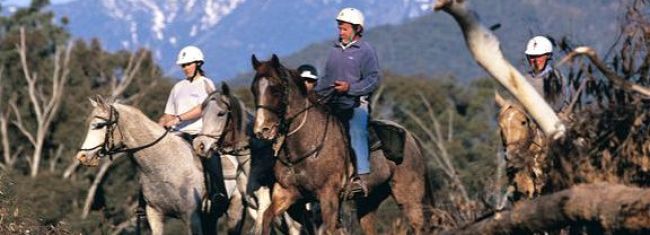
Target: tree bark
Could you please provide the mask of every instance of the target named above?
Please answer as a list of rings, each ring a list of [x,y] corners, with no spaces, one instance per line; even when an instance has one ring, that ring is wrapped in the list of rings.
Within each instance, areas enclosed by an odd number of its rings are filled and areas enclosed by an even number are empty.
[[[516,204],[511,210],[499,212],[489,217],[465,226],[456,230],[442,232],[441,234],[529,234],[558,229],[568,226],[587,226],[594,231],[611,232],[615,234],[622,233],[646,234],[650,233],[650,189],[641,188],[609,183],[579,185],[569,189],[527,201],[522,201]]]
[[[461,28],[465,37],[466,45],[479,65],[500,83],[510,91],[525,108],[540,126],[546,135],[553,138],[558,138],[564,135],[565,127],[556,114],[536,90],[525,80],[524,76],[513,67],[504,57],[500,49],[499,42],[496,36],[479,21],[476,12],[467,8],[463,0],[438,0],[435,6],[435,10],[442,10],[453,16]]]

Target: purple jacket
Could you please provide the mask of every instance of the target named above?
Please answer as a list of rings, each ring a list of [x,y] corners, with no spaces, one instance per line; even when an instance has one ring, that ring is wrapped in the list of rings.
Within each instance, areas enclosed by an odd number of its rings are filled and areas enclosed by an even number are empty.
[[[361,96],[368,96],[377,89],[381,78],[377,56],[373,47],[368,43],[362,40],[358,40],[344,50],[337,40],[330,49],[329,55],[325,67],[325,71],[323,77],[319,79],[315,89],[319,95],[325,96],[334,91],[332,87],[335,81],[347,81],[350,85],[350,90],[345,94],[335,94],[329,99],[328,103],[334,107],[340,109],[349,109],[357,106]]]

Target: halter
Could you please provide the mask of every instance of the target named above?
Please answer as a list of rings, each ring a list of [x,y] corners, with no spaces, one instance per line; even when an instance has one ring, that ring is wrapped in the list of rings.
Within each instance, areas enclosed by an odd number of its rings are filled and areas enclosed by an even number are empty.
[[[116,129],[120,132],[120,136],[123,136],[121,128],[117,125],[119,118],[119,114],[111,104],[109,107],[109,118],[107,119],[103,117],[97,116],[93,116],[104,121],[105,122],[98,123],[93,127],[96,129],[106,127],[105,137],[103,142],[96,146],[91,148],[80,148],[79,151],[91,151],[100,148],[97,155],[101,158],[108,156],[112,160],[114,154],[126,152],[127,153],[134,153],[140,150],[153,146],[161,140],[168,134],[171,129],[166,128],[165,133],[152,142],[138,147],[132,148],[126,148],[120,141],[119,146],[115,144],[114,136],[114,132]]]

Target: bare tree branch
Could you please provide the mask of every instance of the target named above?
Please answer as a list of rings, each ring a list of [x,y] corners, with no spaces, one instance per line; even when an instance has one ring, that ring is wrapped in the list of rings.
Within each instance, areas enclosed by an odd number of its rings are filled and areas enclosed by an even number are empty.
[[[127,66],[123,72],[122,76],[119,80],[113,75],[111,81],[112,88],[112,92],[111,97],[113,100],[121,96],[128,87],[132,82],[134,80],[135,76],[139,71],[142,63],[146,57],[147,53],[143,51],[132,53],[129,59]]]
[[[11,150],[10,140],[8,130],[8,125],[10,117],[11,111],[10,107],[5,107],[3,103],[0,101],[0,135],[1,139],[0,140],[2,144],[4,164],[3,165],[3,170],[9,170],[6,168],[12,168],[14,164],[16,159],[12,157]],[[4,67],[0,67],[0,98],[2,98],[4,89],[3,83]],[[12,100],[14,96],[9,100]]]
[[[81,218],[85,220],[88,216],[91,208],[91,206],[94,201],[96,194],[97,191],[102,181],[109,169],[112,164],[112,161],[108,160],[104,160],[101,165],[99,170],[92,184],[89,189],[87,194],[82,212]]]
[[[73,174],[76,170],[80,164],[78,160],[73,160],[68,166],[64,172],[62,176],[63,179],[69,179]]]
[[[567,226],[588,225],[601,231],[594,231],[599,234],[603,231],[612,232],[612,234],[648,234],[650,230],[650,189],[641,188],[609,183],[597,183],[576,186],[572,188],[531,200],[520,201],[510,210],[497,213],[489,217],[455,230],[443,232],[442,234],[532,234],[561,228]]]
[[[20,111],[17,106],[16,103],[15,99],[11,99],[13,100],[10,100],[9,104],[13,111],[15,115],[16,119],[11,122],[19,129],[19,130],[30,142],[32,145],[36,145],[36,142],[34,137],[30,131],[24,126],[22,116],[20,115]]]
[[[437,0],[434,10],[442,10],[453,16],[461,28],[468,48],[479,65],[511,92],[522,104],[540,126],[546,135],[555,139],[563,136],[566,128],[548,104],[525,79],[523,75],[514,68],[504,57],[499,47],[499,42],[496,36],[479,21],[476,12],[467,8],[463,0]]]
[[[17,119],[13,122],[19,129],[30,141],[34,149],[31,157],[27,158],[30,165],[30,173],[31,177],[36,177],[39,171],[40,161],[42,157],[45,139],[51,124],[59,109],[61,104],[65,87],[69,78],[69,64],[72,47],[71,43],[63,47],[58,47],[53,58],[54,67],[51,78],[51,92],[48,98],[43,91],[45,86],[41,83],[37,83],[38,78],[36,73],[31,73],[27,61],[27,47],[26,42],[25,29],[21,27],[20,32],[20,44],[16,45],[17,50],[19,54],[24,77],[28,85],[28,93],[33,111],[34,111],[36,122],[35,134],[26,129],[18,109],[14,101],[11,105],[16,115]]]
[[[564,58],[560,63],[564,63],[565,61],[570,60],[577,56],[587,56],[590,60],[605,76],[608,79],[615,85],[622,89],[631,90],[639,93],[646,96],[650,97],[650,89],[643,86],[638,85],[628,81],[618,76],[616,72],[612,70],[600,60],[596,52],[592,48],[583,46],[575,49]]]
[[[450,159],[447,149],[443,142],[444,136],[437,121],[430,104],[428,102],[422,95],[421,97],[422,101],[427,107],[430,116],[433,120],[434,126],[432,131],[423,120],[414,113],[401,107],[399,109],[412,119],[425,133],[429,138],[430,142],[433,143],[438,151],[437,152],[430,148],[428,144],[424,144],[425,149],[434,156],[434,158],[438,163],[442,164],[441,166],[452,182],[459,190],[465,202],[469,202],[469,197],[467,191],[454,166]]]
[[[50,172],[55,172],[56,166],[58,162],[58,161],[61,157],[64,147],[64,145],[62,144],[60,145],[59,145],[55,153],[51,154],[53,156],[52,159],[49,160],[50,166],[49,168]]]

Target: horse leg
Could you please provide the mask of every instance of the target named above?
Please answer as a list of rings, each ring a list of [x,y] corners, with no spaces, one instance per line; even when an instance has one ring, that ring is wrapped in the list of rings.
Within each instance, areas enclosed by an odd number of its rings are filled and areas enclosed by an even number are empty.
[[[326,187],[323,191],[319,192],[318,197],[320,203],[323,222],[323,226],[326,234],[345,234],[345,231],[341,227],[339,223],[339,209],[341,205],[340,199],[338,193],[332,190],[337,187]]]
[[[145,209],[146,214],[148,222],[152,232],[152,235],[163,235],[164,223],[164,215],[149,205],[147,205]]]
[[[288,232],[289,235],[301,235],[302,225],[296,220],[293,219],[297,217],[293,217],[288,213],[283,213],[284,224],[285,223],[286,223]]]
[[[216,221],[208,221],[211,220],[206,218],[214,218],[213,216],[207,216],[203,220],[201,214],[200,209],[198,209],[191,213],[188,220],[187,218],[183,221],[186,223],[187,229],[188,230],[187,234],[200,235],[204,234],[203,233],[203,226],[205,222],[205,226],[206,225],[211,222],[215,223],[215,227],[216,225]]]
[[[263,221],[263,225],[262,234],[268,235],[271,231],[271,224],[275,218],[285,212],[298,198],[298,194],[295,190],[287,189],[283,188],[279,183],[274,183],[272,194],[272,198],[270,207],[264,212]]]
[[[257,203],[257,210],[253,213],[251,213],[251,217],[255,220],[254,230],[253,234],[258,235],[262,234],[263,222],[264,214],[266,210],[270,207],[271,203],[271,193],[269,188],[265,186],[260,186],[254,193]]]
[[[377,234],[375,225],[376,217],[376,211],[384,200],[389,196],[389,190],[387,184],[382,184],[373,190],[373,192],[367,198],[356,200],[357,213],[357,217],[358,215],[360,225],[365,235],[373,235]]]
[[[241,234],[241,231],[244,220],[244,205],[242,196],[240,190],[235,190],[230,200],[229,206],[227,212],[227,222],[228,234]]]
[[[393,178],[394,182],[391,189],[392,195],[396,202],[399,206],[407,219],[409,220],[410,226],[413,230],[415,234],[422,234],[424,229],[424,212],[423,203],[425,203],[426,196],[425,183],[423,179],[412,173],[402,171],[401,174],[395,174]]]

